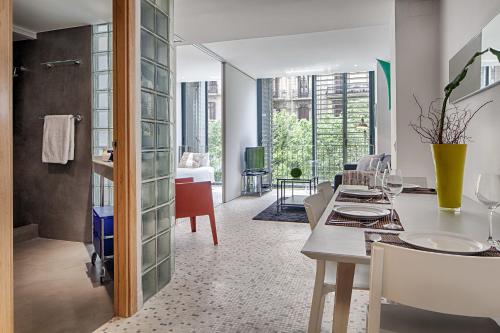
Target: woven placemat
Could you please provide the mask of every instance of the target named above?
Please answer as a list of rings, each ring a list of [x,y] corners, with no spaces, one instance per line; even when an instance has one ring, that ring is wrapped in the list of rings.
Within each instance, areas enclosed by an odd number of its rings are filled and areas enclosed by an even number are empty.
[[[417,188],[407,188],[403,189],[403,193],[414,194],[437,194],[437,193],[436,189],[430,188],[426,188],[421,187]]]
[[[374,241],[370,240],[370,234],[376,234],[380,235],[382,239],[379,242],[393,245],[411,249],[422,250],[426,251],[424,249],[418,248],[409,244],[404,242],[399,238],[397,233],[381,233],[375,232],[365,231],[365,241],[366,253],[369,257],[371,254],[371,245]],[[490,257],[500,257],[500,252],[492,247],[490,250],[480,253],[471,256]]]
[[[341,202],[361,203],[374,204],[390,204],[390,202],[386,199],[385,199],[383,195],[375,196],[374,197],[362,198],[343,193],[344,192],[339,192],[338,197],[337,195],[336,201]]]
[[[367,221],[356,219],[348,218],[341,215],[334,211],[332,211],[329,216],[325,224],[332,226],[350,227],[361,228],[378,229],[382,229],[386,230],[383,225],[390,223],[390,215],[384,217],[378,220],[376,224],[369,226],[365,225],[376,221]],[[402,232],[404,229],[402,225],[400,221],[399,216],[396,210],[394,210],[394,219],[396,224],[400,225],[403,229],[400,229]],[[339,221],[346,222],[348,223],[339,223]],[[359,222],[363,221],[363,223]]]

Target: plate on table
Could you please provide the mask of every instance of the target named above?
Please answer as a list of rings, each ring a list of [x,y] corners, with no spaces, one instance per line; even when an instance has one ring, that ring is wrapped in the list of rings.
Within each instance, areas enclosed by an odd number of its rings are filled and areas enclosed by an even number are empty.
[[[465,235],[446,232],[429,231],[431,232],[403,232],[399,234],[399,238],[404,242],[419,248],[448,253],[461,254],[474,254],[486,251],[490,249],[490,245],[471,238]]]
[[[338,206],[333,208],[334,211],[344,217],[351,218],[359,220],[373,220],[382,218],[390,214],[390,210],[376,207],[362,206]]]
[[[363,197],[367,198],[372,197],[379,196],[383,195],[381,191],[376,189],[341,189],[341,191],[340,192],[346,195],[352,196],[355,197]]]
[[[411,190],[420,188],[420,186],[416,184],[406,183],[403,184],[403,189],[407,189]]]

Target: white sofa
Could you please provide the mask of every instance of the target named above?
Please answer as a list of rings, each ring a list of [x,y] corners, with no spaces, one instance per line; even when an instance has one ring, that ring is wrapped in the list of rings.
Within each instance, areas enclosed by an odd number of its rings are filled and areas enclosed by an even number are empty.
[[[193,177],[193,178],[195,182],[206,181],[215,182],[214,172],[214,168],[209,166],[203,166],[205,167],[189,168],[177,168],[176,178],[184,178]]]
[[[215,183],[215,172],[214,168],[210,166],[210,161],[208,153],[194,153],[184,152],[176,172],[176,178],[185,178],[192,177],[195,182],[208,181]],[[185,156],[188,161],[187,165],[182,165],[182,160]],[[198,155],[195,163],[192,155]],[[192,157],[188,157],[189,154]]]

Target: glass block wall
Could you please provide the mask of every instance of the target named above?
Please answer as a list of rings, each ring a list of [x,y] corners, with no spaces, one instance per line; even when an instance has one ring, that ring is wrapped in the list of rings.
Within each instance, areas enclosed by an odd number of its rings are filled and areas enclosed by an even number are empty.
[[[141,47],[141,178],[142,240],[142,260],[141,264],[143,301],[147,300],[167,284],[170,280],[173,269],[173,224],[175,220],[174,199],[174,171],[175,117],[173,96],[174,92],[173,68],[174,50],[170,43],[172,23],[170,16],[172,12],[172,3],[168,0],[141,0],[141,30],[140,35]]]
[[[93,139],[92,150],[93,156],[100,156],[103,150],[112,147],[112,140],[113,136],[112,127],[113,124],[112,111],[112,23],[107,24],[93,25],[92,43],[93,101],[92,133]],[[93,173],[93,206],[101,205],[100,190],[100,176]],[[104,205],[113,205],[113,184],[111,180],[104,179]]]

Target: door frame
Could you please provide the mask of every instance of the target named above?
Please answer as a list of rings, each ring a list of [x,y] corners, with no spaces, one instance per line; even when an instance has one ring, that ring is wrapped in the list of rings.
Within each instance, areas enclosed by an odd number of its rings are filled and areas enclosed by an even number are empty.
[[[0,213],[0,326],[0,333],[10,333],[14,331],[13,263],[13,113],[12,103],[13,95],[12,79],[13,68],[12,41],[13,12],[12,0],[0,0]]]
[[[115,230],[114,245],[115,252],[114,267],[114,311],[116,316],[129,317],[138,310],[137,239],[137,195],[136,176],[137,172],[136,137],[137,98],[136,85],[138,72],[136,51],[137,39],[136,15],[137,5],[135,0],[113,0],[113,67],[114,143],[115,155],[114,164]],[[13,7],[12,0],[0,0],[0,213],[0,333],[12,333],[14,329],[14,290],[13,267],[13,114],[12,102],[13,94],[12,81],[13,61],[12,57]]]

